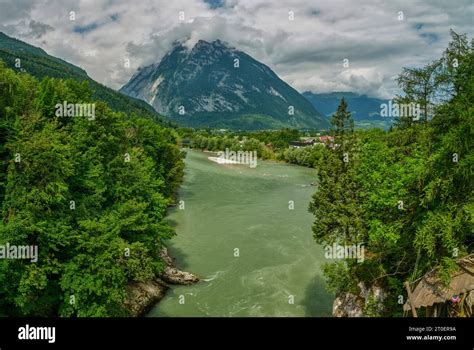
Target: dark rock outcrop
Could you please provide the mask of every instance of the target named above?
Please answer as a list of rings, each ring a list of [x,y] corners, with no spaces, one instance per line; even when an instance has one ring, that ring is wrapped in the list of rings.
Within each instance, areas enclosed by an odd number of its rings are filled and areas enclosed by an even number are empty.
[[[186,285],[193,284],[199,281],[199,278],[193,274],[188,272],[182,271],[176,268],[173,260],[169,254],[167,248],[163,248],[160,254],[161,259],[166,265],[165,269],[160,277],[166,282],[172,284],[179,284]]]
[[[363,317],[364,299],[359,296],[355,295],[351,293],[340,293],[335,299],[333,303],[333,317]]]
[[[367,286],[363,283],[359,282],[358,287],[360,292],[357,295],[352,293],[347,292],[338,294],[333,303],[333,317],[371,317],[384,315],[384,301],[387,297],[385,291],[378,285]]]
[[[149,311],[151,307],[164,297],[167,287],[164,283],[157,279],[144,282],[133,282],[128,285],[127,290],[127,296],[124,305],[131,315],[131,316],[138,317]]]
[[[166,265],[162,273],[157,278],[143,282],[130,282],[127,288],[127,296],[123,306],[130,312],[131,316],[137,317],[143,315],[148,311],[158,302],[163,298],[169,286],[168,284],[176,284],[189,285],[199,281],[198,277],[191,273],[182,271],[176,268],[173,260],[169,254],[167,248],[163,248],[160,254],[161,259]]]

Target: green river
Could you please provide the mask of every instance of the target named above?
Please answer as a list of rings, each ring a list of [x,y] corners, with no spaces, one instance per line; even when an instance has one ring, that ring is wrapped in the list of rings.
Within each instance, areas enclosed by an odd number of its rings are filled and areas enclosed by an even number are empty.
[[[187,153],[185,178],[178,198],[184,202],[184,209],[174,208],[170,213],[169,218],[177,233],[169,246],[170,253],[176,260],[177,268],[197,274],[201,279],[199,283],[189,286],[172,286],[164,298],[149,312],[150,316],[330,316],[333,297],[325,289],[320,265],[325,262],[323,249],[313,241],[311,227],[313,218],[306,208],[316,187],[310,186],[315,180],[315,169],[259,160],[256,169],[245,165],[221,165],[207,159],[211,154],[192,150]]]

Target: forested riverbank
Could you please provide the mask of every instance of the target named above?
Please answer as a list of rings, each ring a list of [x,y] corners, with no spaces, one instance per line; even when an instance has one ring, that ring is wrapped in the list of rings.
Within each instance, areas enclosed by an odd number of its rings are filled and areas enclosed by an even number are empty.
[[[351,114],[343,100],[332,120],[332,128],[329,134],[334,138],[333,147],[324,144],[292,149],[288,148],[290,142],[304,136],[318,136],[314,133],[289,130],[246,133],[203,131],[191,134],[186,130],[179,132],[190,139],[191,147],[214,150],[228,147],[236,151],[255,149],[262,158],[271,158],[315,168],[318,172],[317,189],[308,208],[314,215],[313,238],[323,246],[364,247],[364,261],[351,257],[330,262],[324,267],[329,289],[341,298],[337,301],[356,309],[351,315],[380,316],[400,316],[404,314],[402,306],[407,299],[406,282],[411,285],[432,269],[437,268],[439,278],[448,286],[452,273],[458,269],[456,260],[473,252],[474,236],[473,189],[474,157],[474,47],[467,37],[452,32],[452,40],[442,57],[421,68],[404,68],[398,79],[403,94],[396,99],[399,106],[417,104],[420,109],[419,115],[399,116],[390,130],[354,130]],[[461,313],[458,304],[452,304],[453,313]],[[340,315],[350,315],[342,309]]]
[[[0,203],[2,207],[2,220],[0,224],[0,246],[37,247],[37,262],[21,259],[0,259],[0,313],[7,315],[30,316],[124,316],[130,314],[124,305],[129,284],[152,280],[167,268],[159,254],[166,243],[175,232],[164,219],[168,206],[174,203],[174,198],[183,176],[183,155],[178,146],[178,135],[171,129],[163,127],[152,120],[113,111],[102,101],[94,100],[87,82],[45,78],[40,82],[27,74],[14,72],[0,64]],[[88,114],[77,114],[77,107],[88,105]],[[74,107],[61,112],[58,104]]]

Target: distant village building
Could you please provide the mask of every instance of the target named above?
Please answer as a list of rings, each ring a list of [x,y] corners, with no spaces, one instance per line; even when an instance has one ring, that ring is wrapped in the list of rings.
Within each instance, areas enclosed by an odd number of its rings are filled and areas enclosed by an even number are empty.
[[[298,141],[292,141],[289,143],[289,147],[292,148],[311,147],[315,145],[323,145],[327,146],[331,148],[335,148],[334,140],[334,136],[320,136],[316,138],[307,138],[309,137],[302,138]]]
[[[319,139],[320,142],[325,143],[334,142],[334,137],[332,136],[320,136]]]
[[[338,145],[334,143],[334,138],[335,137],[326,135],[327,136],[320,136],[319,139],[319,143],[324,145],[332,149],[333,149],[339,146]]]

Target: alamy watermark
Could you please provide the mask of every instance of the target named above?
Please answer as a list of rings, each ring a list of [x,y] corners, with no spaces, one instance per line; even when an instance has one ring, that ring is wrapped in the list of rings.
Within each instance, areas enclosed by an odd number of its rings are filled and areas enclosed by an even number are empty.
[[[88,120],[95,120],[95,103],[91,103],[75,104],[65,101],[62,103],[57,103],[55,106],[56,111],[55,112],[56,117],[87,117]]]
[[[35,264],[38,260],[38,245],[23,245],[25,246],[12,245],[8,242],[4,245],[0,245],[0,259],[22,259],[29,260]]]
[[[257,164],[257,151],[232,151],[227,148],[226,147],[226,151],[217,151],[217,162],[220,164],[244,164],[249,165],[250,168],[256,168]]]
[[[359,262],[363,262],[365,254],[365,249],[362,244],[352,245],[340,245],[335,243],[332,245],[328,245],[324,247],[325,253],[325,259],[355,259]]]
[[[418,120],[422,114],[422,109],[419,103],[410,103],[406,104],[400,103],[393,103],[392,100],[389,100],[388,103],[382,103],[380,106],[380,117],[410,117],[414,120]]]
[[[27,324],[23,327],[18,327],[18,340],[46,340],[50,343],[55,343],[55,327],[41,327],[31,326]]]

